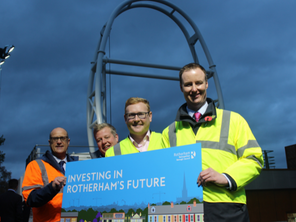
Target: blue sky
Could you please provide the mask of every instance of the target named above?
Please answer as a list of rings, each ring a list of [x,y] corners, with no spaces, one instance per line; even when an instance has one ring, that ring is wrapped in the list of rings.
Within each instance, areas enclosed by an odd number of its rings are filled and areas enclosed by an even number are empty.
[[[25,161],[35,144],[47,144],[49,132],[59,125],[67,130],[71,139],[71,145],[87,145],[86,118],[86,100],[91,63],[100,35],[100,31],[112,12],[123,1],[119,0],[105,1],[101,0],[69,1],[10,0],[1,2],[0,15],[2,19],[1,30],[0,47],[13,43],[16,48],[2,67],[0,79],[0,133],[7,139],[1,148],[6,154],[4,165],[12,173],[12,177],[19,178],[25,170]],[[294,109],[294,74],[296,70],[295,12],[296,2],[291,0],[236,1],[232,0],[226,1],[213,0],[209,1],[198,1],[188,0],[184,1],[172,0],[171,2],[180,8],[194,21],[204,38],[215,64],[220,81],[226,109],[238,112],[247,120],[262,149],[273,151],[277,168],[286,168],[286,161],[284,147],[296,143],[294,133],[296,119]],[[114,21],[106,55],[111,58],[176,66],[182,66],[192,61],[187,43],[178,27],[168,17],[149,9],[133,9],[122,14]],[[178,82],[131,77],[113,76],[110,83],[111,123],[117,128],[120,139],[124,139],[129,134],[123,118],[125,100],[132,96],[143,97],[149,100],[153,114],[151,129],[160,132],[174,120],[178,108],[184,101]],[[214,84],[210,79],[208,96],[216,99]],[[207,66],[201,48],[196,49],[202,65]],[[118,68],[113,64],[111,68]]]

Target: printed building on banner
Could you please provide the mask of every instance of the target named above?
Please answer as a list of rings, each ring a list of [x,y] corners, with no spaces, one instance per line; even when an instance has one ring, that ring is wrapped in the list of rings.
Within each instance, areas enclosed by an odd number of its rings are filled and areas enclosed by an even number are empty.
[[[77,222],[78,212],[62,212],[61,214],[61,218],[60,222]]]
[[[198,203],[194,200],[193,204],[186,204],[174,205],[173,201],[170,205],[150,206],[148,203],[148,222],[203,222],[204,220],[203,207],[203,203]]]
[[[139,216],[137,213],[133,215],[129,219],[125,217],[125,212],[120,212],[116,213],[103,213],[102,216],[101,221],[104,222],[127,222],[125,221],[134,222],[144,222],[145,217],[141,217],[141,212]]]
[[[116,213],[103,213],[102,216],[101,221],[104,222],[124,222],[125,220],[125,212],[120,212]]]
[[[146,218],[142,217],[141,216],[141,212],[139,216],[137,213],[131,217],[130,222],[144,222],[144,219]]]

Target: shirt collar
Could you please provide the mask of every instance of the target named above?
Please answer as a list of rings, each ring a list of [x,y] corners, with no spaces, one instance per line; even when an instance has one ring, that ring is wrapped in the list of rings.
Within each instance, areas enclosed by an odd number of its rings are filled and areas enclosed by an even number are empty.
[[[150,135],[150,130],[148,130],[142,141],[139,143],[138,143],[132,138],[131,134],[129,134],[129,138],[135,147],[139,148],[145,145],[146,142],[150,140],[149,139],[151,134]]]
[[[53,155],[54,158],[57,162],[58,163],[61,161],[65,161],[63,162],[67,163],[67,155],[64,159],[60,159]]]
[[[187,109],[188,115],[192,117],[194,114],[194,113],[198,112],[201,113],[202,116],[206,111],[208,106],[207,100],[205,103],[199,110],[195,111],[188,108],[188,106],[186,107]]]

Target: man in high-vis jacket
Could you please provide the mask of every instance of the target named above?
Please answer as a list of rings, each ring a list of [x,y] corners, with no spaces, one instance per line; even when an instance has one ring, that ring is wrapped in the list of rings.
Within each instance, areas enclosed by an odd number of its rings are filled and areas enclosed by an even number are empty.
[[[141,98],[135,97],[131,97],[126,101],[125,108],[125,112],[124,116],[125,122],[129,131],[129,136],[113,147],[107,150],[105,156],[108,157],[112,156],[143,152],[162,148],[161,147],[161,134],[149,130],[150,124],[152,120],[152,114],[148,100]]]
[[[67,162],[78,160],[76,158],[68,156],[67,151],[70,141],[67,131],[64,129],[59,127],[51,130],[49,142],[52,151],[47,151],[42,157],[41,159],[37,159],[32,161],[27,165],[22,186],[22,193],[26,203],[28,206],[32,207],[33,215],[33,222],[56,222],[61,220],[61,212],[63,192],[63,188],[66,183],[66,177],[64,176]]]
[[[260,174],[263,164],[262,151],[248,125],[244,118],[237,113],[216,108],[213,100],[207,98],[207,93],[208,83],[205,69],[198,64],[192,63],[185,66],[181,69],[179,74],[181,91],[183,92],[186,103],[179,108],[175,121],[163,131],[163,137],[162,146],[167,147],[178,146],[197,143],[201,143],[202,151],[202,170],[197,179],[198,186],[203,185],[204,219],[207,222],[217,221],[221,222],[232,221],[238,222],[243,221],[249,221],[249,217],[246,205],[246,197],[244,187]]]

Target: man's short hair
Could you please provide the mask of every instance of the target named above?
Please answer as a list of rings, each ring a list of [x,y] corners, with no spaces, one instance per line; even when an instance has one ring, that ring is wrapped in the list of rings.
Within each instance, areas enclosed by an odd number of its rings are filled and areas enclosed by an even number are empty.
[[[115,137],[117,133],[115,127],[110,124],[106,123],[99,123],[101,124],[96,124],[95,123],[94,128],[93,132],[95,137],[96,133],[106,127],[109,127],[113,136]]]
[[[202,70],[204,72],[205,76],[205,80],[207,83],[207,74],[205,68],[199,64],[195,63],[190,63],[186,65],[182,68],[181,69],[179,73],[179,80],[181,85],[182,83],[182,74],[186,71],[193,70],[198,68]]]
[[[8,182],[8,188],[10,189],[12,189],[16,190],[18,186],[18,180],[16,179],[10,179]]]
[[[148,112],[150,112],[150,106],[149,101],[143,98],[136,97],[132,97],[128,99],[125,104],[125,111],[127,107],[127,106],[135,104],[142,102],[142,103],[146,104],[147,108],[148,108]]]

